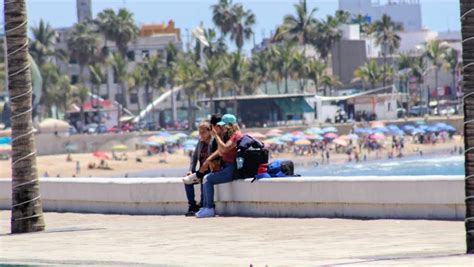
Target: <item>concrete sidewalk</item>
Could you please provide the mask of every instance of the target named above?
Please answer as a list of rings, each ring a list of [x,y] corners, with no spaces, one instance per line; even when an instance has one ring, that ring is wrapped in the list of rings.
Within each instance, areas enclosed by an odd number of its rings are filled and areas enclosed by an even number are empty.
[[[48,228],[46,232],[20,235],[9,235],[10,211],[0,211],[0,263],[12,264],[17,263],[27,264],[108,265],[209,266],[389,266],[474,266],[474,256],[465,255],[464,222],[456,221],[386,220],[307,219],[220,217],[208,219],[187,218],[183,216],[143,216],[55,213],[46,213],[45,217]]]

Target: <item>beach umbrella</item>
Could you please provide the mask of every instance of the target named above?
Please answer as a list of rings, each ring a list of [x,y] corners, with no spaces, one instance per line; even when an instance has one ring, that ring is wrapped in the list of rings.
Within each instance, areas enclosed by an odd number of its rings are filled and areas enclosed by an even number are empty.
[[[254,138],[258,139],[262,139],[266,138],[266,135],[263,134],[258,132],[250,132],[247,134]]]
[[[401,128],[403,128],[403,130],[407,131],[407,132],[412,130],[416,128],[412,125],[408,124],[406,125],[405,125]]]
[[[155,136],[166,137],[170,136],[172,135],[168,132],[166,131],[162,131],[160,132]]]
[[[311,135],[306,135],[305,138],[309,140],[318,140],[321,136],[314,134],[309,134]]]
[[[339,145],[343,146],[347,146],[348,144],[349,143],[345,140],[340,138],[337,138],[332,141],[332,142]]]
[[[189,139],[185,141],[184,141],[183,145],[186,146],[196,146],[198,142],[198,140],[196,139]]]
[[[387,128],[391,131],[396,131],[401,129],[396,125],[394,124],[391,124],[386,127]]]
[[[0,140],[0,145],[7,144],[11,144],[11,138],[9,137],[1,137]]]
[[[100,159],[104,159],[106,160],[110,159],[110,155],[109,157],[106,153],[102,152],[95,152],[94,151],[93,156]]]
[[[402,130],[398,130],[396,131],[392,131],[392,135],[397,136],[404,136],[405,134]]]
[[[317,127],[311,127],[313,128],[309,128],[305,131],[307,131],[314,134],[319,134],[323,133],[323,130],[321,128]]]
[[[370,136],[369,138],[374,140],[378,140],[385,139],[385,135],[381,133],[375,133],[371,135]]]
[[[183,150],[186,151],[194,151],[195,147],[196,146],[191,146],[187,145],[189,146],[184,146]]]
[[[355,140],[359,139],[359,136],[356,134],[349,134],[348,137],[350,140]]]
[[[357,134],[369,134],[371,133],[371,129],[363,128],[357,128],[353,131]]]
[[[296,140],[295,145],[311,145],[311,141],[310,141],[306,139],[301,139],[297,141]]]
[[[323,136],[328,139],[333,139],[338,137],[339,136],[335,133],[331,132],[329,133],[327,133]]]
[[[425,131],[430,132],[440,132],[440,128],[433,126],[431,126],[425,129],[427,130]]]
[[[293,141],[293,136],[286,134],[280,137],[279,138],[280,141],[289,142],[289,141]]]
[[[173,144],[177,143],[179,138],[177,138],[174,136],[168,136],[167,138],[166,136],[165,142],[168,143]]]
[[[194,131],[191,133],[191,137],[198,137],[199,136],[199,132],[198,131]]]
[[[338,132],[337,128],[333,127],[327,127],[321,130],[325,133],[336,133]]]
[[[454,126],[448,125],[447,125],[444,130],[450,132],[456,132],[457,131],[456,128],[452,127]]]
[[[267,132],[266,135],[268,137],[278,137],[282,136],[282,134],[275,132]]]
[[[284,132],[282,130],[275,128],[270,130],[269,129],[269,134],[270,132],[273,133],[278,133],[282,134]]]
[[[375,127],[377,128],[372,128],[372,132],[373,132],[377,133],[375,132],[387,133],[391,131],[387,128],[385,127]]]
[[[372,129],[373,128],[383,128],[385,127],[385,123],[381,121],[374,121],[370,123]]]
[[[303,132],[299,131],[295,131],[290,134],[293,136],[304,136],[305,134]]]
[[[416,128],[414,129],[409,133],[412,135],[420,134],[424,134],[425,132],[426,131]]]
[[[350,138],[349,139],[348,135],[340,135],[338,138],[338,139],[349,140]]]
[[[174,135],[175,136],[179,138],[184,138],[188,137],[188,135],[184,133],[181,132]]]
[[[431,126],[429,126],[425,124],[421,124],[423,125],[419,125],[418,128],[422,130],[426,130],[425,131]]]
[[[417,120],[416,125],[426,125],[426,122],[424,121],[418,121]]]
[[[112,147],[112,151],[127,151],[128,149],[128,147],[124,145],[116,145]]]
[[[11,152],[11,146],[12,145],[2,144],[0,146],[0,153],[4,153]]]

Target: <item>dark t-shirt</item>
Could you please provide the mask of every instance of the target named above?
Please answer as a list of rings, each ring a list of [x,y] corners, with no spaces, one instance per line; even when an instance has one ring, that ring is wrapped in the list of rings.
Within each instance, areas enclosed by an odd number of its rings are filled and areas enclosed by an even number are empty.
[[[218,145],[216,139],[212,139],[210,150],[210,154],[214,153],[218,148]]]
[[[209,144],[203,142],[202,145],[201,150],[199,156],[199,161],[201,167],[205,161],[209,156]]]

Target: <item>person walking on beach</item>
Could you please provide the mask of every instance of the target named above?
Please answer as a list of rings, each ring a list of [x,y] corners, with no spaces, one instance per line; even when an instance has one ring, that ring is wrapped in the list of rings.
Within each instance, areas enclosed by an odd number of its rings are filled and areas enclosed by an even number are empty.
[[[237,123],[237,120],[235,116],[231,114],[225,114],[217,125],[223,127],[224,133],[223,139],[219,134],[217,130],[214,128],[212,134],[217,142],[218,146],[218,153],[222,156],[224,164],[223,168],[217,172],[212,172],[204,176],[203,184],[204,196],[204,205],[196,214],[197,218],[215,217],[214,200],[214,185],[231,182],[233,179],[233,175],[235,168],[235,163],[237,151],[237,142],[241,140],[243,136]]]

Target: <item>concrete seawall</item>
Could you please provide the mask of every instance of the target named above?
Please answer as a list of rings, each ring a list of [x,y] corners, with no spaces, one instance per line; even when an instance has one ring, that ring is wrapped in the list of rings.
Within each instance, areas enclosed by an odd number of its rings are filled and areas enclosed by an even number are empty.
[[[288,217],[368,218],[383,218],[436,219],[462,220],[465,214],[464,199],[464,179],[460,176],[405,176],[401,177],[319,177],[264,179],[251,184],[249,180],[241,180],[217,186],[215,194],[217,213],[225,216]],[[183,185],[180,178],[42,178],[40,185],[44,211],[98,213],[176,215],[185,213],[187,206]],[[0,180],[0,209],[9,209],[11,204],[11,180]]]

